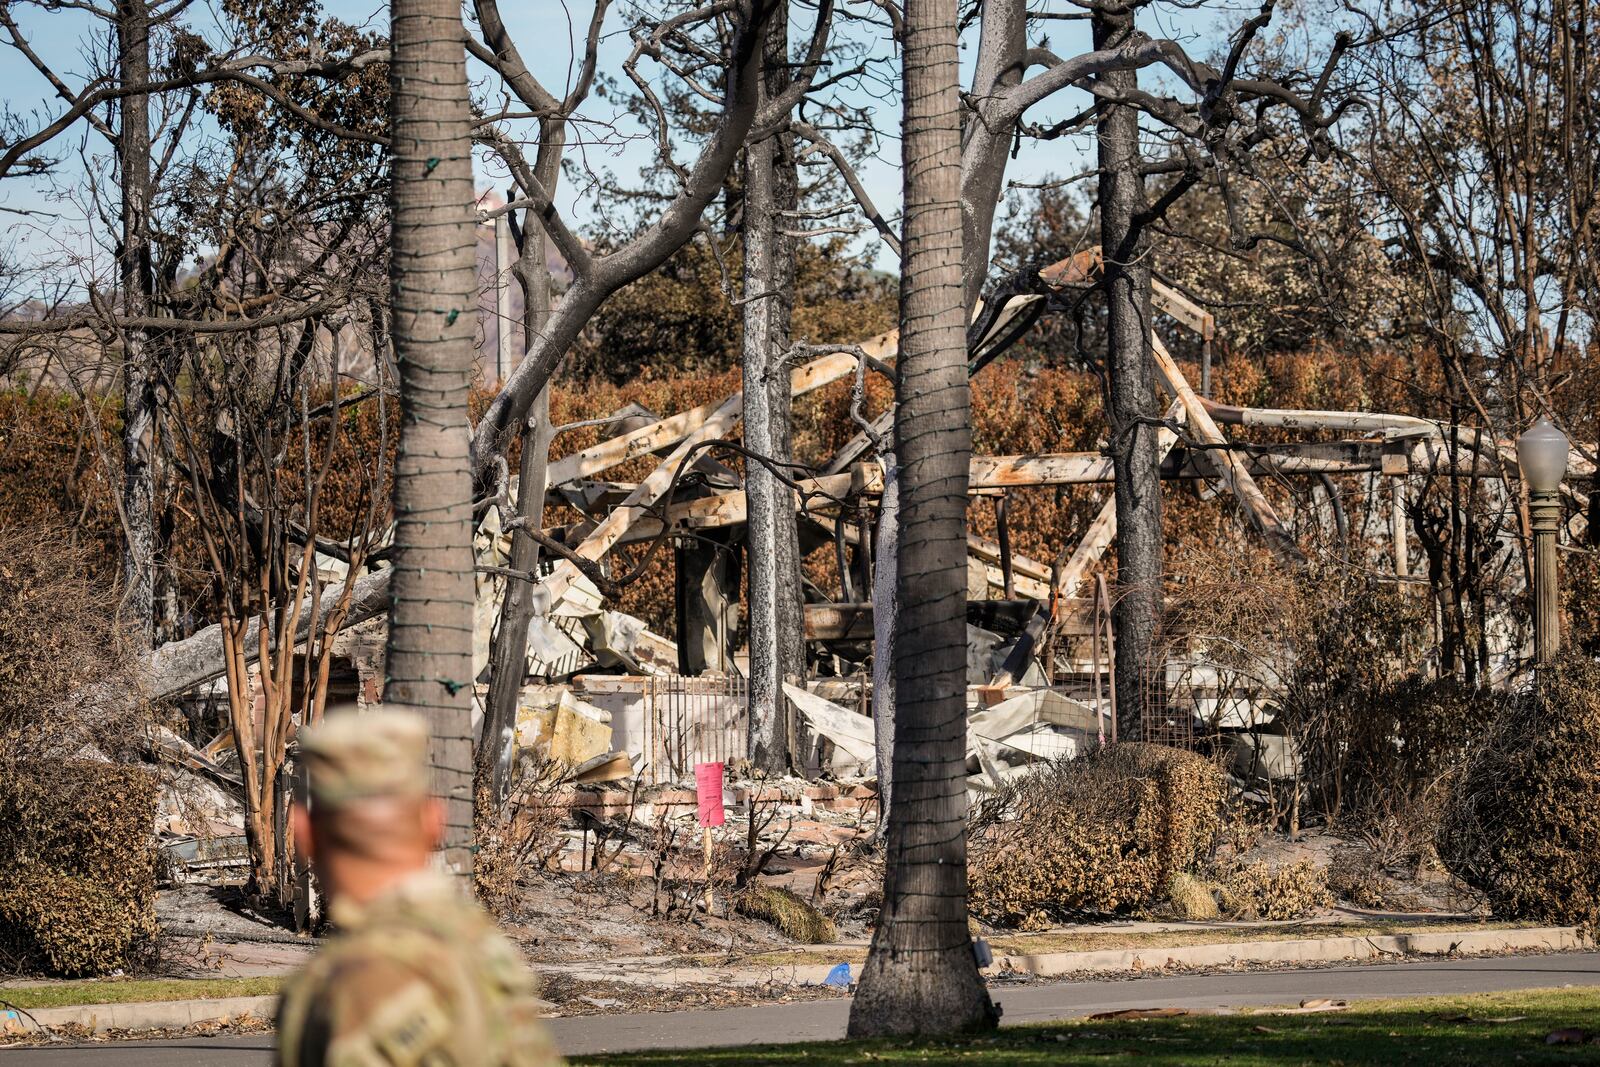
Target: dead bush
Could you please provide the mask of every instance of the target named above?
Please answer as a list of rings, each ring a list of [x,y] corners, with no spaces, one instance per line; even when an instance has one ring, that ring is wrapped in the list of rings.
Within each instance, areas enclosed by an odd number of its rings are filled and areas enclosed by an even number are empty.
[[[91,581],[84,559],[70,548],[72,538],[64,531],[46,527],[0,526],[0,760],[37,760],[78,756],[86,749],[114,758],[126,754],[139,741],[144,712],[127,646],[117,621],[115,589]]]
[[[1308,770],[1325,814],[1338,816],[1344,826],[1390,836],[1431,838],[1448,775],[1465,761],[1469,746],[1502,699],[1497,693],[1465,686],[1455,679],[1422,679],[1415,676],[1369,688],[1362,684],[1334,694],[1319,685],[1302,694],[1293,716],[1307,742]]]
[[[1600,927],[1600,749],[1600,663],[1573,652],[1542,673],[1536,691],[1508,702],[1454,782],[1437,840],[1439,855],[1449,872],[1483,893],[1496,916]]]
[[[1571,648],[1593,657],[1600,657],[1600,553],[1592,552],[1566,554],[1562,561],[1563,572],[1561,586],[1563,609],[1561,628],[1564,642],[1569,643]]]
[[[1369,829],[1398,820],[1416,821],[1428,838],[1433,834],[1428,820],[1444,777],[1464,760],[1485,703],[1494,700],[1474,686],[1417,677],[1414,666],[1430,643],[1430,602],[1350,567],[1315,563],[1301,573],[1286,572],[1262,547],[1200,540],[1173,550],[1169,616],[1188,644],[1220,678],[1239,680],[1274,696],[1276,732],[1287,735],[1300,758],[1299,776],[1288,788],[1304,789],[1313,813],[1352,829]]]
[[[1388,884],[1383,864],[1371,850],[1358,846],[1345,846],[1334,850],[1327,877],[1329,889],[1338,898],[1360,908],[1377,909],[1386,907],[1389,902]]]
[[[1210,854],[1220,829],[1225,792],[1224,778],[1214,764],[1190,752],[1151,744],[1125,742],[1076,759],[1044,765],[977,809],[969,837],[969,887],[972,912],[990,925],[1034,930],[1081,913],[1123,913],[1147,908],[1159,900],[1175,873],[1192,870]]]
[[[504,917],[512,912],[519,897],[517,883],[524,875],[543,872],[563,846],[562,830],[569,809],[563,793],[567,769],[557,761],[525,755],[518,761],[507,801],[497,808],[487,792],[475,797],[475,830],[478,839],[473,872],[475,894],[489,912]]]
[[[0,952],[13,969],[73,975],[97,974],[128,966],[154,938],[155,865],[152,839],[157,793],[157,778],[144,768],[91,761],[73,761],[61,764],[12,764],[0,778],[0,868],[8,875],[0,884]]]
[[[1307,860],[1301,860],[1277,867],[1260,862],[1240,866],[1228,872],[1222,881],[1222,909],[1230,918],[1245,920],[1289,920],[1301,918],[1333,903],[1328,884],[1328,867]]]
[[[0,948],[13,970],[40,971],[65,977],[93,976],[127,965],[136,942],[148,935],[129,920],[126,904],[97,882],[44,866],[29,865],[10,871],[0,893]]]

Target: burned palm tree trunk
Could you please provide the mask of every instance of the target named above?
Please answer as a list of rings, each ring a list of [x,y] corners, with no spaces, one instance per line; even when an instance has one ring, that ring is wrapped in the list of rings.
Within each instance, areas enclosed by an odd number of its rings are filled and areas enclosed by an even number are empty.
[[[390,269],[394,351],[399,372],[402,416],[394,483],[395,541],[392,614],[387,646],[385,703],[417,710],[429,720],[432,789],[446,804],[445,860],[449,867],[470,870],[472,754],[470,719],[473,688],[472,642],[475,594],[468,403],[477,298],[470,113],[459,5],[442,0],[397,0],[392,6],[391,110],[392,170],[390,197],[393,232]]]
[[[851,1036],[958,1032],[993,1027],[998,1017],[979,974],[967,921],[966,838],[966,509],[971,441],[963,282],[956,0],[914,0],[905,9],[903,157],[905,210],[895,450],[901,465],[893,757],[894,800],[888,815],[884,904],[849,1022]]]

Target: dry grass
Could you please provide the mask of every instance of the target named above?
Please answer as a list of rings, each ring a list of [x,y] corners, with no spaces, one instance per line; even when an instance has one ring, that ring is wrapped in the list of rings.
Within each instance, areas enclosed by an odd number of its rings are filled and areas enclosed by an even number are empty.
[[[1177,872],[1169,881],[1167,891],[1168,901],[1181,918],[1188,921],[1209,921],[1219,918],[1220,912],[1215,895],[1215,885],[1188,872]]]
[[[19,986],[0,986],[0,1003],[23,1009],[34,1009],[115,1003],[164,1002],[195,999],[215,999],[276,994],[283,980],[277,977],[242,978],[78,981]]]
[[[741,913],[768,922],[790,939],[803,944],[830,944],[837,940],[838,934],[833,922],[794,893],[784,889],[755,883],[748,886],[737,894],[734,908]]]

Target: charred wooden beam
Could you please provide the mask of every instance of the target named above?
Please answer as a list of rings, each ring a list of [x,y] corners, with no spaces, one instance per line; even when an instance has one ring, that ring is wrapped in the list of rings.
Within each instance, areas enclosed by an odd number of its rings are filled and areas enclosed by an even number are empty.
[[[1239,502],[1249,520],[1267,541],[1269,548],[1282,560],[1297,566],[1305,565],[1305,557],[1260,489],[1246,463],[1229,448],[1211,452],[1218,476]],[[1152,334],[1151,341],[1157,368],[1169,391],[1184,406],[1191,435],[1205,445],[1224,445],[1228,444],[1200,397],[1194,391],[1161,341]]]

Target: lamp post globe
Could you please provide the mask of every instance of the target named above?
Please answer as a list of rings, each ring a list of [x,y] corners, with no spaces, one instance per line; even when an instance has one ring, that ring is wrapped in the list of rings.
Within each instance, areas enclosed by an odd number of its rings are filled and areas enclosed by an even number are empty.
[[[1534,542],[1535,662],[1541,669],[1553,662],[1559,648],[1559,618],[1557,540],[1561,517],[1560,487],[1568,462],[1569,442],[1566,436],[1546,419],[1541,418],[1517,440],[1518,463],[1529,492],[1529,519]]]
[[[1553,492],[1558,490],[1566,471],[1570,446],[1568,438],[1555,426],[1542,417],[1517,439],[1517,452],[1519,467],[1532,492]]]

